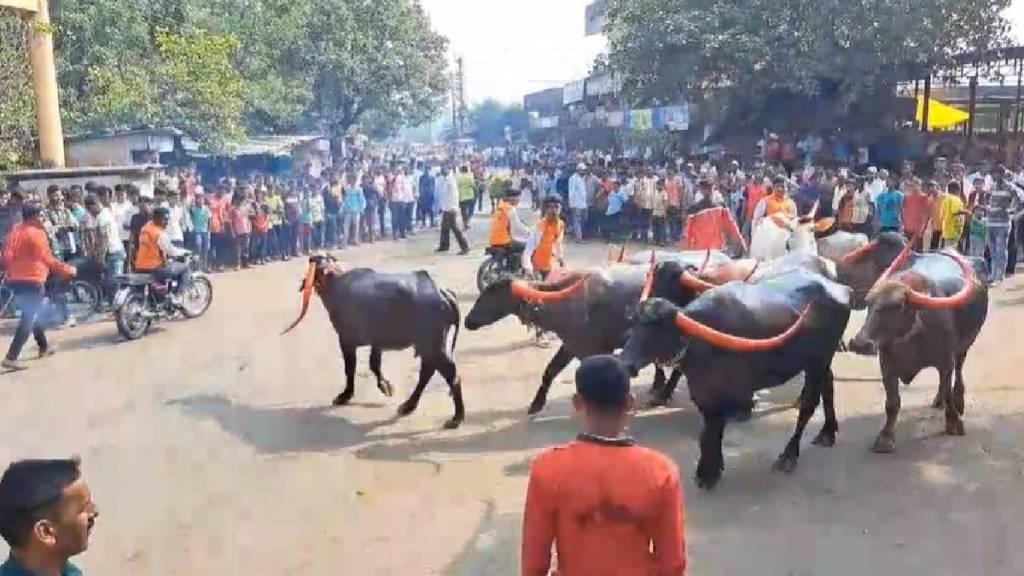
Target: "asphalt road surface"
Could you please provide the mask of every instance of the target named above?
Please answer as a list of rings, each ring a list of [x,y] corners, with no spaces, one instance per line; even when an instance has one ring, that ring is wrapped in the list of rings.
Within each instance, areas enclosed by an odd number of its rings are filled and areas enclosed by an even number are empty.
[[[519,529],[530,459],[540,450],[575,436],[570,401],[573,366],[555,382],[546,411],[532,420],[524,414],[554,348],[540,349],[515,318],[478,332],[461,331],[456,358],[463,380],[468,419],[459,431],[441,430],[453,407],[442,380],[435,375],[416,414],[396,420],[395,409],[412,388],[419,365],[410,352],[386,353],[383,366],[397,393],[388,399],[376,389],[362,349],[354,403],[341,409],[329,405],[344,383],[336,336],[318,302],[302,325],[285,337],[277,335],[298,313],[303,260],[214,277],[215,301],[206,317],[164,324],[140,342],[121,342],[111,321],[100,322],[52,333],[60,353],[22,373],[0,376],[0,463],[17,458],[79,455],[101,511],[90,550],[79,559],[87,574],[252,575],[304,574],[501,576],[518,574]],[[878,456],[868,450],[882,423],[884,401],[876,359],[840,354],[835,363],[840,434],[834,449],[808,445],[821,423],[820,411],[810,426],[798,469],[790,476],[769,470],[795,424],[795,383],[771,392],[750,421],[726,429],[726,475],[716,491],[702,494],[691,482],[701,421],[682,386],[672,407],[637,414],[632,430],[640,442],[669,453],[683,471],[691,574],[808,576],[1024,574],[1024,394],[1024,336],[1019,319],[1024,311],[1024,281],[1014,280],[993,294],[994,310],[967,363],[966,438],[943,436],[943,414],[928,407],[938,381],[933,370],[922,374],[904,393],[896,454]],[[473,256],[434,255],[437,231],[422,232],[406,243],[385,242],[338,252],[343,263],[396,271],[425,268],[458,294],[464,315],[473,303],[486,221],[477,221]],[[574,268],[602,262],[606,247],[569,245],[568,260]],[[644,399],[651,377],[649,370],[633,386]],[[864,320],[858,313],[851,322],[851,333]]]

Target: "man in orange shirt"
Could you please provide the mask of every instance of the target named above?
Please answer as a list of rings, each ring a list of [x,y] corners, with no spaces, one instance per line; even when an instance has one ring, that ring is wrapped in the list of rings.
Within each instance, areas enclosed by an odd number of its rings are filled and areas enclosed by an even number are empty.
[[[684,576],[686,566],[684,527],[685,514],[678,469],[668,458],[652,450],[636,446],[635,441],[623,434],[635,403],[630,391],[629,377],[619,361],[611,356],[594,356],[583,361],[576,374],[576,390],[572,404],[583,422],[584,432],[574,442],[542,453],[533,463],[525,505],[521,563],[523,576],[547,576],[551,570],[551,550],[553,542],[557,551],[557,573],[561,576],[640,575],[661,576]]]
[[[76,269],[57,260],[50,250],[41,215],[41,208],[33,203],[22,206],[22,223],[15,226],[6,241],[3,256],[8,288],[14,293],[16,307],[20,310],[21,316],[15,335],[5,359],[0,365],[7,370],[23,370],[27,367],[17,361],[30,334],[34,336],[41,358],[50,355],[52,350],[47,341],[43,326],[36,323],[45,298],[44,286],[51,271],[69,278],[76,276]]]
[[[547,277],[552,270],[554,260],[558,261],[560,266],[564,267],[564,254],[563,245],[565,226],[560,217],[561,207],[561,199],[556,196],[549,196],[544,201],[544,216],[539,220],[528,241],[523,257],[523,267],[524,271],[531,274],[535,272],[543,279]]]
[[[726,208],[713,202],[715,196],[711,182],[705,178],[699,183],[702,199],[692,207],[693,212],[687,219],[683,250],[726,250],[726,235],[731,236],[742,251],[746,253],[746,242],[735,222],[730,211]]]
[[[904,233],[908,239],[917,238],[913,250],[921,252],[924,246],[923,232],[932,213],[932,198],[922,192],[920,179],[913,178],[907,181],[903,204],[903,213]]]

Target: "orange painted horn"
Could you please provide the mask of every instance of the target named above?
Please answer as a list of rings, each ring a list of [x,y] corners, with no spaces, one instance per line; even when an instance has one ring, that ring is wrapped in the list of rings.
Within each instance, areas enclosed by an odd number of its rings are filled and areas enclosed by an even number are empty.
[[[798,332],[804,323],[810,310],[810,306],[807,306],[788,330],[774,337],[763,339],[755,339],[735,336],[724,333],[707,326],[687,316],[682,312],[677,312],[675,323],[678,329],[685,334],[698,338],[718,347],[738,352],[763,352],[772,350],[785,344]]]
[[[627,243],[628,242],[624,241],[621,247],[620,252],[618,258],[618,262],[621,263],[624,261],[626,251]]]
[[[874,291],[879,286],[885,282],[897,271],[903,266],[912,252],[913,248],[921,238],[931,219],[929,215],[922,227],[917,231],[909,242],[905,246],[891,264],[879,278],[872,287],[870,291]]]
[[[656,254],[654,250],[652,250],[649,272],[646,277],[644,286],[640,298],[640,302],[645,302],[648,298],[652,290],[656,267]]]
[[[534,303],[549,303],[562,300],[577,293],[584,285],[587,278],[583,277],[569,286],[557,291],[544,291],[538,290],[525,281],[519,280],[513,280],[510,285],[511,293],[515,298]]]
[[[314,285],[316,266],[316,262],[310,262],[307,274],[303,282],[302,301],[302,307],[299,317],[287,328],[280,335],[285,335],[297,326],[304,318],[308,311],[311,297],[314,289]]]
[[[975,273],[972,265],[958,254],[944,253],[942,255],[952,258],[962,269],[964,276],[964,284],[960,291],[949,297],[936,297],[920,293],[911,288],[908,297],[908,303],[913,306],[934,309],[945,309],[961,307],[969,301],[975,292]]]
[[[698,293],[702,293],[715,288],[717,286],[708,282],[691,273],[689,270],[684,270],[680,277],[680,282],[683,286],[692,290]]]
[[[698,275],[703,274],[705,271],[710,261],[711,257],[711,248],[706,251],[705,259],[698,270]]]
[[[849,265],[860,258],[862,256],[872,251],[878,247],[878,240],[873,240],[844,256],[839,259],[838,264],[843,265]]]

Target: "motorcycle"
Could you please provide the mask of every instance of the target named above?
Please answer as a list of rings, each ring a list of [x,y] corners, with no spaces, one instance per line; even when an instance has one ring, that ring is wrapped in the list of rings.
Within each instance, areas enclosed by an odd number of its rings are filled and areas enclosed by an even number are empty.
[[[197,270],[198,264],[197,259],[193,254],[188,254],[181,259],[189,265],[189,271],[184,274],[180,285],[175,286],[173,280],[160,281],[153,273],[133,273],[117,278],[118,288],[114,300],[115,320],[119,334],[129,340],[137,340],[146,334],[154,322],[179,316],[191,319],[201,316],[209,309],[213,298],[212,284],[205,274]]]
[[[522,268],[522,255],[525,251],[525,246],[514,245],[510,247],[489,246],[484,250],[487,257],[479,267],[477,275],[477,287],[480,293],[504,274],[520,275]]]

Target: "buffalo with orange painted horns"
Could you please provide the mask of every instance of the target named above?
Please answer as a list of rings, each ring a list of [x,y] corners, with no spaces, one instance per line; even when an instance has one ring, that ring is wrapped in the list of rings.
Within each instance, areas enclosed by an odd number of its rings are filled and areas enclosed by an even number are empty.
[[[393,396],[393,388],[381,372],[382,351],[413,348],[422,361],[417,385],[408,400],[399,407],[399,415],[407,415],[414,411],[427,384],[435,372],[440,372],[448,384],[455,408],[454,417],[445,423],[445,428],[457,428],[464,419],[464,407],[460,379],[453,357],[461,319],[455,294],[438,286],[426,271],[407,273],[382,273],[366,268],[342,270],[331,256],[321,254],[310,257],[307,273],[300,288],[303,295],[302,308],[298,319],[281,334],[287,333],[297,326],[307,313],[313,291],[319,295],[338,337],[343,356],[347,387],[332,402],[338,406],[347,404],[354,395],[357,348],[370,346],[370,369],[376,378],[378,389],[387,396]],[[446,340],[454,329],[450,350]]]
[[[730,416],[751,411],[755,391],[781,386],[802,372],[805,378],[796,430],[775,464],[775,469],[791,473],[797,465],[803,431],[822,400],[826,423],[813,443],[832,447],[838,430],[833,401],[832,360],[850,318],[850,289],[819,274],[796,268],[760,285],[734,281],[707,291],[683,309],[664,299],[652,298],[642,304],[629,339],[619,356],[633,373],[652,363],[677,367],[685,374],[691,398],[704,418],[696,480],[701,488],[711,489],[718,483],[724,469],[722,442],[725,425]]]
[[[856,352],[871,351],[877,346],[886,398],[886,421],[874,444],[874,452],[893,453],[896,445],[894,431],[900,408],[899,381],[908,384],[925,368],[935,368],[939,373],[939,388],[933,406],[945,409],[946,434],[959,436],[964,434],[963,416],[965,387],[962,370],[968,353],[986,320],[988,308],[988,290],[983,280],[985,264],[979,259],[968,259],[953,251],[927,254],[913,254],[907,246],[867,294],[867,316],[864,326],[849,345],[850,350]]]
[[[496,323],[506,317],[515,316],[522,322],[555,334],[561,341],[560,347],[544,371],[541,384],[529,408],[529,414],[536,414],[544,408],[549,388],[559,373],[575,359],[584,359],[594,355],[612,353],[625,343],[647,276],[649,264],[637,265],[618,265],[596,268],[580,273],[569,274],[558,280],[545,283],[537,283],[507,275],[486,287],[466,317],[465,325],[468,330],[477,330]],[[656,372],[652,395],[658,396],[662,388],[668,385],[674,388],[681,375],[674,371],[667,385],[664,371],[659,367]]]

